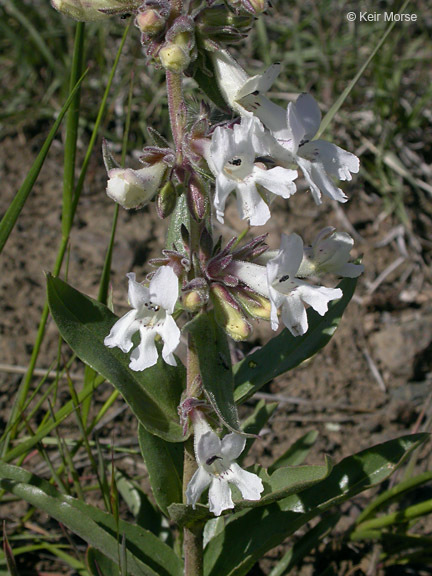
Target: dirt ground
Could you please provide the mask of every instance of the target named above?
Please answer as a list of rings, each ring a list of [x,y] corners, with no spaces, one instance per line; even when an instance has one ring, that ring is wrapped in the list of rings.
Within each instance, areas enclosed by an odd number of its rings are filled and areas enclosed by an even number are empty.
[[[357,178],[345,188],[351,200],[342,207],[327,202],[317,210],[308,192],[299,192],[288,202],[278,202],[269,226],[269,245],[276,247],[281,232],[299,232],[308,243],[322,227],[332,225],[353,235],[356,241],[354,255],[363,257],[366,273],[359,279],[357,291],[330,345],[314,358],[287,375],[279,378],[264,389],[262,394],[279,401],[279,406],[261,441],[256,443],[254,454],[266,466],[300,436],[310,430],[318,430],[319,437],[307,463],[322,463],[324,452],[338,459],[372,445],[422,428],[431,416],[432,372],[432,293],[430,269],[432,240],[432,204],[421,206],[412,192],[407,191],[406,204],[409,221],[405,227],[395,216],[386,214],[382,200]],[[0,332],[1,337],[0,358],[0,428],[4,427],[14,394],[30,357],[45,296],[44,273],[53,268],[61,227],[62,152],[60,142],[55,142],[45,166],[2,255]],[[94,157],[77,215],[69,252],[69,278],[72,285],[91,296],[96,297],[114,206],[104,193],[106,178],[98,151]],[[116,313],[126,311],[126,273],[133,270],[141,277],[150,270],[147,260],[158,255],[164,241],[165,224],[155,218],[155,210],[153,206],[137,213],[121,211],[112,267],[112,280]],[[1,183],[0,215],[5,211],[44,139],[44,135],[22,136],[3,139],[0,166]],[[113,409],[114,417],[101,434],[127,440],[136,447],[134,422],[119,399]],[[58,341],[56,326],[50,321],[38,364],[39,369],[46,370],[55,359]],[[242,347],[245,351],[264,342],[270,335],[269,327],[259,324],[251,342]],[[220,232],[230,237],[238,224],[233,209]],[[432,466],[431,457],[425,449],[420,463],[422,471]],[[98,402],[105,400],[111,389],[107,383],[98,390]],[[347,517],[354,517],[362,501],[347,508]],[[131,468],[131,457],[118,465]],[[67,387],[59,400],[68,398]],[[277,557],[281,550],[276,550],[270,557]]]

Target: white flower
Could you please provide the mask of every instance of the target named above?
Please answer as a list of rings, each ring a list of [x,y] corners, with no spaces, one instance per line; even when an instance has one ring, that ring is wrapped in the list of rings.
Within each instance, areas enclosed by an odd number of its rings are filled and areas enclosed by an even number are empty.
[[[275,64],[269,67],[264,74],[250,77],[232,56],[225,50],[218,50],[210,54],[213,64],[219,89],[222,95],[230,107],[241,116],[251,116],[252,112],[248,110],[242,105],[241,100],[250,94],[256,92],[263,93],[267,92],[280,72],[280,64]]]
[[[342,232],[338,232],[332,227],[326,227],[318,233],[312,245],[304,248],[304,256],[299,271],[299,275],[303,277],[315,274],[319,275],[327,273],[332,273],[342,277],[357,278],[364,270],[364,266],[361,264],[350,263],[350,251],[353,246],[354,242],[349,234]]]
[[[268,251],[261,256],[254,263],[235,260],[226,271],[235,276],[253,290],[270,300],[271,306],[271,325],[273,330],[277,329],[279,324],[278,310],[281,309],[282,322],[294,336],[304,335],[308,328],[307,316],[305,306],[309,305],[322,316],[328,311],[328,302],[342,297],[342,290],[313,285],[301,279],[303,275],[301,265],[304,256],[302,239],[296,234],[287,235],[282,234],[281,247],[278,251]]]
[[[296,233],[289,236],[283,234],[278,255],[267,263],[267,277],[271,309],[271,321],[272,329],[276,330],[279,324],[278,315],[278,309],[281,308],[282,321],[294,336],[305,334],[308,328],[308,323],[305,305],[309,305],[322,316],[327,312],[329,302],[342,297],[342,290],[312,285],[299,279],[298,275],[303,256],[303,241]]]
[[[237,191],[238,210],[242,219],[249,219],[251,225],[264,225],[270,217],[269,203],[273,194],[287,198],[293,194],[296,189],[293,181],[297,176],[297,171],[277,166],[267,170],[262,163],[256,163],[257,158],[269,155],[270,144],[269,137],[258,119],[252,117],[242,119],[240,124],[234,125],[233,129],[218,127],[214,132],[211,143],[206,152],[206,159],[210,169],[216,177],[216,189],[214,201],[218,220],[223,223],[226,199],[231,192]],[[268,192],[265,199],[263,192],[257,186]]]
[[[136,9],[140,6],[142,0],[51,0],[52,6],[60,12],[80,21],[95,21],[102,20],[111,15],[127,13]]]
[[[158,191],[166,168],[165,164],[161,162],[138,170],[134,170],[129,168],[124,169],[118,168],[113,168],[108,171],[107,195],[120,205],[127,209],[137,208],[144,205],[150,201]]]
[[[178,279],[172,268],[165,266],[157,270],[148,287],[136,282],[134,273],[127,274],[129,281],[128,302],[134,308],[117,321],[104,341],[105,345],[109,347],[118,347],[127,354],[133,346],[132,337],[136,332],[140,332],[141,340],[139,344],[132,352],[129,367],[135,371],[141,371],[157,363],[158,353],[155,343],[155,336],[160,335],[164,343],[162,351],[162,356],[166,363],[176,367],[176,361],[173,355],[180,341],[180,331],[172,316],[178,296]]]
[[[285,121],[283,117],[283,109],[273,104],[269,106],[266,100],[263,100],[260,94],[250,94],[242,100],[242,104],[254,113],[272,133],[278,144],[272,152],[276,160],[285,163],[295,162],[302,170],[316,203],[320,205],[322,193],[335,200],[342,202],[347,201],[347,197],[340,188],[335,185],[333,178],[341,180],[352,180],[351,173],[357,173],[359,169],[359,159],[353,154],[333,144],[323,140],[312,140],[319,128],[321,121],[321,113],[317,104],[313,97],[308,94],[301,94],[295,103],[289,103]]]
[[[231,493],[230,484],[235,485],[240,491],[244,499],[254,501],[259,500],[261,494],[264,489],[261,479],[255,474],[243,470],[235,461],[244,449],[246,442],[245,438],[235,433],[228,434],[221,440],[211,428],[205,422],[201,421],[198,426],[194,421],[195,435],[195,452],[198,468],[191,479],[186,490],[187,503],[195,507],[204,490],[209,487],[208,501],[210,511],[218,517],[224,510],[235,508]]]

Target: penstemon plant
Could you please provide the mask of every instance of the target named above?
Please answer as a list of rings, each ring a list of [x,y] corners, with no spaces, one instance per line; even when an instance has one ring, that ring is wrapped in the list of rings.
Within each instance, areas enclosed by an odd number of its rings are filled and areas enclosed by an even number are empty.
[[[147,278],[137,278],[134,272],[127,274],[130,311],[118,319],[107,306],[85,296],[57,277],[48,276],[48,297],[51,313],[65,341],[87,365],[118,389],[139,421],[139,440],[160,522],[133,525],[60,493],[46,483],[3,463],[1,476],[17,482],[13,492],[45,510],[89,543],[87,562],[92,575],[108,574],[213,576],[244,575],[265,554],[325,510],[388,478],[408,453],[424,440],[424,435],[412,435],[372,447],[334,465],[328,458],[323,466],[293,466],[288,452],[266,470],[257,464],[246,470],[243,459],[276,408],[260,401],[242,426],[237,408],[277,375],[288,371],[316,353],[330,340],[355,289],[356,278],[363,272],[363,264],[351,261],[352,237],[327,226],[308,245],[295,233],[282,234],[279,250],[270,250],[262,230],[245,240],[246,231],[226,242],[217,237],[213,217],[223,224],[226,204],[235,200],[240,218],[249,226],[264,226],[271,217],[272,204],[277,195],[286,201],[297,192],[297,180],[301,172],[317,205],[324,197],[343,203],[349,200],[337,182],[348,180],[359,170],[359,158],[334,144],[315,137],[321,125],[321,111],[311,94],[302,94],[284,110],[266,96],[280,69],[276,63],[261,75],[250,77],[229,52],[229,46],[246,38],[255,18],[270,8],[266,0],[187,1],[175,0],[51,0],[56,9],[80,21],[99,21],[118,14],[133,14],[148,62],[165,70],[172,142],[151,128],[152,144],[142,150],[142,169],[121,168],[104,141],[103,154],[108,176],[106,194],[125,210],[138,209],[151,203],[161,219],[170,218],[166,247],[152,262]],[[233,364],[235,343],[249,339],[255,319],[269,322],[273,331],[283,328],[273,339],[241,361]],[[198,113],[193,116],[183,97],[184,77],[194,77],[203,99]],[[212,108],[218,108],[226,117],[215,126],[210,119]],[[177,356],[183,334],[187,344],[185,366]],[[162,526],[170,525],[170,537],[162,539]],[[343,278],[337,286],[327,284],[332,278]]]

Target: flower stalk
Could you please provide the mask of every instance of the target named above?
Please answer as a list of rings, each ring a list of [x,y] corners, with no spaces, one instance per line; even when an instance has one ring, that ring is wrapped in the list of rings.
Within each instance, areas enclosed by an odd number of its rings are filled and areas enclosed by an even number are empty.
[[[199,523],[190,527],[184,527],[183,534],[183,544],[185,567],[184,576],[202,576],[203,572],[203,523]],[[187,360],[187,373],[186,394],[188,398],[193,395],[200,376],[197,351],[192,337],[189,333],[188,337]],[[187,487],[197,468],[194,452],[193,438],[192,437],[184,443],[183,491],[183,503],[187,503],[186,491]]]

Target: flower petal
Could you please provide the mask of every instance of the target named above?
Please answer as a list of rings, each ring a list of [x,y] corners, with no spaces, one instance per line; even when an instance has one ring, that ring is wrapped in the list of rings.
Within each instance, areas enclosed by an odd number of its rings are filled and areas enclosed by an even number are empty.
[[[249,78],[238,91],[236,96],[238,100],[254,92],[259,91],[260,93],[264,93],[268,91],[273,84],[280,72],[281,67],[280,63],[275,63],[268,68],[262,75],[257,75]]]
[[[158,352],[154,340],[156,333],[155,329],[150,329],[142,326],[140,327],[141,343],[131,352],[129,368],[135,371],[142,371],[156,364],[158,359]]]
[[[339,202],[346,202],[348,198],[341,189],[337,187],[327,174],[323,165],[319,162],[313,162],[297,155],[297,161],[299,166],[302,170],[305,178],[310,187],[314,199],[317,204],[321,204],[321,193]]]
[[[162,356],[165,362],[175,367],[177,364],[173,354],[180,342],[181,333],[175,321],[171,315],[167,315],[163,324],[160,328],[157,328],[157,331],[160,335],[164,341],[164,345],[162,351]]]
[[[125,353],[129,352],[133,345],[132,341],[132,337],[139,328],[139,322],[135,321],[137,314],[137,310],[131,310],[116,322],[111,329],[110,333],[104,340],[105,346],[111,347],[118,347]]]
[[[286,169],[278,166],[268,170],[264,170],[259,168],[254,168],[254,173],[255,182],[263,186],[264,188],[272,193],[287,199],[296,192],[296,187],[292,180],[297,178],[298,174],[296,170]]]
[[[221,452],[224,457],[231,461],[236,460],[241,453],[244,449],[246,442],[246,438],[236,433],[231,433],[224,436],[221,443]]]
[[[305,283],[297,288],[297,292],[300,296],[303,302],[308,304],[317,312],[322,316],[328,311],[328,303],[333,300],[341,298],[343,294],[341,289],[337,289],[308,285]]]
[[[164,266],[158,269],[150,282],[149,289],[149,293],[151,301],[165,309],[170,314],[172,314],[178,298],[178,278],[173,269],[169,266]]]
[[[281,317],[283,323],[294,336],[299,336],[305,334],[308,328],[308,323],[306,311],[303,303],[297,291],[293,291],[289,296],[287,296],[282,306],[282,312]]]
[[[238,464],[234,463],[230,466],[231,473],[228,479],[229,482],[234,484],[240,491],[244,499],[253,501],[260,500],[264,487],[261,479],[256,474],[243,470]]]
[[[316,101],[310,94],[304,93],[297,98],[295,103],[295,107],[297,115],[303,126],[305,131],[303,139],[310,140],[315,136],[320,126],[322,114]]]
[[[137,282],[136,281],[136,274],[131,272],[126,275],[129,279],[128,290],[128,299],[130,304],[133,308],[138,309],[144,305],[144,304],[149,302],[150,296],[149,288]]]
[[[232,500],[231,491],[228,482],[224,479],[220,477],[217,477],[212,480],[209,491],[209,508],[211,512],[218,516],[225,510],[234,508],[234,504]]]
[[[202,467],[198,467],[188,484],[186,491],[187,504],[192,506],[194,508],[204,490],[209,486],[212,480],[211,475],[206,472]]]
[[[358,173],[360,164],[359,158],[355,155],[343,149],[332,143],[327,142],[323,140],[317,140],[305,146],[313,146],[319,155],[319,159],[322,163],[327,173],[343,181],[350,181],[352,178],[351,173]]]
[[[238,185],[237,201],[239,213],[242,219],[249,219],[251,226],[256,226],[263,225],[270,219],[271,214],[268,206],[257,190],[255,185],[252,181],[244,183],[241,181]]]
[[[206,432],[201,436],[196,444],[196,456],[197,460],[200,465],[206,465],[206,461],[214,456],[221,454],[221,441],[214,431],[210,430],[211,431]]]
[[[304,139],[305,135],[305,129],[301,120],[296,110],[295,104],[291,102],[288,105],[286,115],[286,123],[288,127],[288,130],[291,134],[292,141],[286,141],[286,137],[281,143],[282,145],[295,154],[297,151],[300,144]]]

